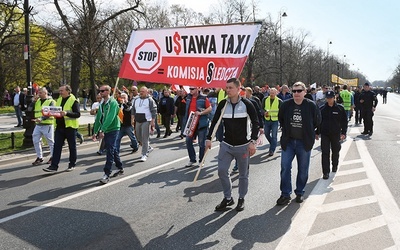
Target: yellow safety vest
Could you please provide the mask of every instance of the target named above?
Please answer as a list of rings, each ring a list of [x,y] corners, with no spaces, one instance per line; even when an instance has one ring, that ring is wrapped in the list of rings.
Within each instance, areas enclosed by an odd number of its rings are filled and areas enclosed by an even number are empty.
[[[43,116],[42,113],[42,107],[45,106],[50,106],[54,99],[48,98],[41,105],[41,102],[39,98],[35,103],[34,110],[34,116],[35,118],[39,118]],[[50,116],[52,117],[49,117],[45,120],[43,120],[39,123],[42,124],[50,125],[54,124],[54,117]]]
[[[217,99],[218,97],[217,103],[221,103],[219,102],[226,98],[226,94],[224,90],[223,89],[219,89],[221,90],[218,92],[218,96]]]
[[[278,120],[279,104],[279,98],[277,97],[274,98],[272,104],[272,106],[270,101],[271,99],[269,96],[265,101],[265,105],[264,109],[265,111],[269,110],[268,111],[269,116],[267,117],[264,116],[265,120],[272,121],[276,121]]]
[[[79,122],[77,118],[72,118],[65,116],[64,115],[65,125],[66,129],[68,127],[75,128],[75,129],[79,128]],[[74,103],[76,100],[75,96],[72,94],[70,94],[70,96],[67,100],[65,104],[64,103],[63,111],[72,111],[72,107]],[[56,105],[57,106],[61,106],[62,99],[61,95],[57,100]]]
[[[340,92],[340,96],[343,100],[343,105],[345,110],[351,110],[351,96],[352,96],[351,92],[350,92],[346,89],[347,90],[343,90]]]

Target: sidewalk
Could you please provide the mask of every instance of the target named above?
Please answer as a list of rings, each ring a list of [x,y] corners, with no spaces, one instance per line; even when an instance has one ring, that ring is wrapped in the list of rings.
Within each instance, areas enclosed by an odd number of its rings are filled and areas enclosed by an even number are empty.
[[[34,160],[36,156],[34,148],[23,150],[17,150],[11,153],[0,155],[0,165],[10,164],[15,161],[26,160],[32,158]],[[0,114],[1,123],[0,126],[0,133],[23,132],[26,130],[20,127],[14,127],[17,122],[16,115],[13,113],[9,113],[7,114]],[[82,125],[93,124],[94,120],[94,116],[90,115],[89,111],[85,111],[81,107],[81,116],[79,119],[79,124]],[[78,149],[80,148],[97,147],[97,142],[93,142],[91,139],[87,138],[80,146],[79,142],[77,145]],[[49,148],[47,147],[43,147],[43,151],[45,156],[49,154]],[[69,149],[64,146],[63,151]]]

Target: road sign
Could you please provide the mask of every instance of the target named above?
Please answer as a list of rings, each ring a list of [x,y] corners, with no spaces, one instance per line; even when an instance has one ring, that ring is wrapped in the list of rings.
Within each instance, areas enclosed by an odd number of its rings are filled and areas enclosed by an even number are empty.
[[[129,61],[137,73],[146,74],[150,74],[161,65],[161,50],[157,43],[156,43],[154,39],[145,40],[135,48],[134,52],[130,57]]]

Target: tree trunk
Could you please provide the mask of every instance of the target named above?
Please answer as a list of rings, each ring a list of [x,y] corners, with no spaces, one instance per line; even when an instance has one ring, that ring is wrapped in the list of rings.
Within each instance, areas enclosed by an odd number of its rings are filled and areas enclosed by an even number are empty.
[[[80,73],[82,65],[82,59],[80,55],[82,54],[81,52],[77,51],[77,47],[79,46],[74,46],[74,50],[72,51],[71,66],[71,81],[70,86],[71,84],[72,94],[76,95],[74,96],[78,96],[77,94],[79,89],[80,81],[79,76],[80,78]]]

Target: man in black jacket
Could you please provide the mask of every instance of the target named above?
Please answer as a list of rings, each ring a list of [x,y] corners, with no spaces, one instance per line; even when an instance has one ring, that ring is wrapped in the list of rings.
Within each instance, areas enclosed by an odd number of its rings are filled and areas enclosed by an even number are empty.
[[[362,116],[364,123],[364,130],[361,134],[365,135],[369,134],[370,137],[373,133],[373,118],[372,120],[378,102],[377,98],[376,93],[370,90],[370,85],[367,81],[367,83],[365,83],[363,88],[364,90],[361,94],[359,99],[362,106],[361,116]]]
[[[280,124],[282,128],[281,143],[282,150],[281,157],[281,184],[280,182],[281,196],[277,201],[277,205],[287,205],[291,200],[290,196],[292,192],[291,172],[293,159],[296,155],[297,161],[298,169],[295,193],[297,203],[303,202],[304,189],[308,179],[308,173],[312,148],[315,141],[315,130],[321,121],[320,111],[314,102],[304,97],[306,93],[306,87],[304,83],[300,82],[296,82],[292,88],[293,98],[283,102],[279,109],[278,118]]]
[[[348,121],[346,112],[341,104],[337,104],[335,100],[335,93],[332,91],[328,91],[326,94],[326,101],[325,105],[321,107],[321,113],[322,121],[316,132],[316,139],[318,140],[320,134],[321,136],[322,166],[323,179],[328,179],[330,171],[330,152],[332,148],[332,172],[336,172],[337,170],[339,158],[339,154],[341,147],[340,140],[344,140],[346,137]]]
[[[225,211],[227,207],[233,205],[234,201],[231,195],[232,189],[232,183],[228,171],[232,160],[236,159],[239,170],[239,196],[238,203],[236,207],[237,212],[244,210],[244,198],[248,190],[249,162],[250,156],[254,155],[256,151],[256,142],[259,130],[259,124],[256,110],[251,102],[247,99],[240,97],[240,83],[238,79],[232,78],[227,81],[226,87],[227,99],[224,99],[219,103],[211,124],[206,143],[206,149],[211,149],[211,142],[214,128],[222,115],[223,125],[223,140],[220,144],[218,159],[218,175],[223,188],[224,198],[221,203],[216,206],[215,211]],[[225,104],[226,108],[224,109]]]

